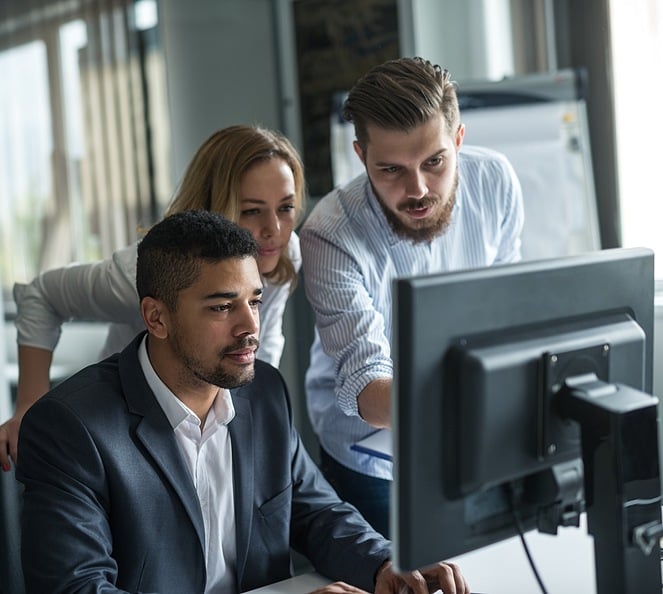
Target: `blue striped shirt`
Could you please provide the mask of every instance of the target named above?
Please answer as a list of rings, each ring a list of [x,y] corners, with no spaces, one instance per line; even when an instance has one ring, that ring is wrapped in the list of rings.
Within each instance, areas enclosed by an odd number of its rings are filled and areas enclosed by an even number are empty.
[[[351,445],[376,430],[359,417],[357,399],[360,392],[373,380],[393,378],[393,366],[390,353],[392,317],[392,279],[399,277],[481,267],[520,260],[520,238],[523,222],[522,192],[515,172],[504,156],[489,149],[463,146],[458,156],[459,182],[451,224],[444,233],[429,243],[414,243],[393,233],[365,175],[361,175],[343,188],[334,190],[318,202],[300,232],[306,294],[315,313],[316,331],[306,378],[307,405],[312,424],[322,447],[340,463],[356,471],[372,476],[391,479],[391,462],[349,449]],[[440,304],[440,315],[445,315],[444,304]]]

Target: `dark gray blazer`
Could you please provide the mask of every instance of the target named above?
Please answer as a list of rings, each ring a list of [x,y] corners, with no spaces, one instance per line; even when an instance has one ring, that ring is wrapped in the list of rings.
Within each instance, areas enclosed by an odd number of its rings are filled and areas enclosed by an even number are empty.
[[[196,492],[170,425],[147,384],[138,361],[137,350],[141,335],[119,354],[81,370],[38,401],[24,417],[20,432],[17,477],[25,486],[22,520],[22,561],[28,593],[151,592],[181,594],[203,593],[206,576],[203,551],[203,523]],[[308,456],[293,425],[292,413],[284,381],[276,369],[258,360],[254,382],[232,391],[236,415],[229,427],[232,444],[236,519],[237,579],[241,592],[290,577],[290,546],[309,558],[318,572],[372,591],[375,571],[390,554],[390,543],[371,530],[354,508],[341,502]]]

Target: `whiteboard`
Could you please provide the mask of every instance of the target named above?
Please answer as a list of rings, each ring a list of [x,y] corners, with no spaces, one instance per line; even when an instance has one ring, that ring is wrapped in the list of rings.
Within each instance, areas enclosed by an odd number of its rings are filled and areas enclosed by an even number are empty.
[[[458,93],[462,120],[466,127],[465,143],[491,147],[505,154],[513,165],[522,186],[525,212],[525,224],[522,235],[524,260],[557,257],[600,249],[600,237],[590,149],[590,143],[581,73],[568,70],[549,74],[539,74],[485,83],[460,84]]]

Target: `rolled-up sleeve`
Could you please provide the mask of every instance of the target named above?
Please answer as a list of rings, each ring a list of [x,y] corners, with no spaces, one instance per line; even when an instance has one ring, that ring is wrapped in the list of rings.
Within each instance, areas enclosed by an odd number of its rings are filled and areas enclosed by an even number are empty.
[[[73,319],[108,322],[134,323],[139,312],[139,302],[135,284],[136,260],[136,244],[116,252],[110,259],[88,264],[75,264],[41,273],[29,284],[14,284],[13,293],[17,308],[16,324],[18,344],[54,350],[60,337],[62,323]]]
[[[338,405],[346,415],[358,415],[357,395],[371,382],[377,379],[391,378],[393,370],[388,337],[391,333],[386,331],[387,321],[376,307],[374,299],[382,297],[370,292],[360,260],[352,254],[367,253],[362,247],[342,244],[332,233],[309,229],[302,232],[302,246],[306,294],[315,313],[316,325],[324,351],[334,362]],[[343,240],[351,240],[346,235]]]

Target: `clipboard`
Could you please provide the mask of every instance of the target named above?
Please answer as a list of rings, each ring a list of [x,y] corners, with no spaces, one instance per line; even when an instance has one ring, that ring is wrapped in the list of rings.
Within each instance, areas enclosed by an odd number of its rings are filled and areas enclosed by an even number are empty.
[[[376,431],[365,438],[352,445],[351,449],[355,451],[368,454],[389,461],[393,461],[393,447],[391,430],[387,429],[382,429]]]

